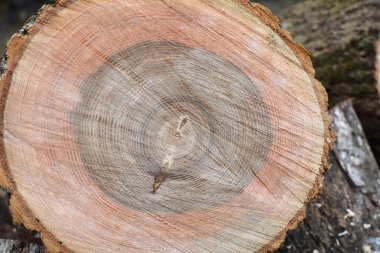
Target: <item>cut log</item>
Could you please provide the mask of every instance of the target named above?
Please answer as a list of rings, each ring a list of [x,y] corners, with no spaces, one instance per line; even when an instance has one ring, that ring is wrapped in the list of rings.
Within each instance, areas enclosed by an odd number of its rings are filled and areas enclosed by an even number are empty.
[[[308,207],[306,218],[300,227],[288,234],[286,241],[278,252],[290,252],[295,253],[312,252],[316,249],[319,253],[340,252],[380,252],[380,212],[380,170],[371,151],[358,118],[352,106],[351,101],[346,101],[339,104],[331,110],[334,129],[336,131],[337,139],[334,152],[331,156],[332,167],[325,176],[323,194]]]
[[[33,23],[13,38],[8,46],[6,71],[2,78],[2,160],[1,183],[12,193],[11,206],[15,219],[30,228],[39,231],[48,250],[54,252],[261,252],[277,248],[288,230],[295,227],[304,216],[305,206],[320,190],[323,171],[328,167],[327,155],[333,140],[329,127],[330,120],[326,110],[327,97],[324,89],[314,78],[314,71],[307,53],[280,28],[277,20],[267,9],[238,1],[226,0],[204,1],[199,0],[163,1],[114,1],[91,0],[87,1],[60,1],[54,6],[46,6]]]
[[[354,107],[363,126],[364,131],[372,148],[378,163],[380,162],[380,99],[376,82],[376,42],[379,38],[380,28],[380,0],[342,0],[336,1],[314,0],[308,0],[285,11],[281,15],[282,25],[290,31],[296,40],[304,45],[310,52],[316,72],[316,78],[324,84],[328,93],[331,106],[350,98],[354,98]]]

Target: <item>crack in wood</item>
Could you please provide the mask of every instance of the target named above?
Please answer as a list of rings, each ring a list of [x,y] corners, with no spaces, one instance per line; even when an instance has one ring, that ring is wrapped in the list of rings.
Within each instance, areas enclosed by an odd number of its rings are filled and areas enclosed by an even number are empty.
[[[152,192],[155,193],[164,181],[165,181],[169,167],[169,162],[167,161],[161,168],[160,173],[155,179],[153,184],[153,188]]]
[[[179,140],[181,139],[181,130],[188,122],[188,117],[183,117],[180,122],[179,125],[178,129],[175,135],[176,139]]]

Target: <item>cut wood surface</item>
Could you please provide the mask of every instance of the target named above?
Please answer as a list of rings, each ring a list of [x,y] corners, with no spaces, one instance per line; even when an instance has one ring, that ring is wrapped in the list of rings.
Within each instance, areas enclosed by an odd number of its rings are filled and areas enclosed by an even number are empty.
[[[295,40],[303,45],[310,52],[316,72],[316,76],[324,85],[328,93],[331,106],[354,97],[353,104],[378,163],[380,162],[380,97],[377,91],[376,56],[376,42],[379,38],[380,30],[380,0],[339,0],[335,1],[317,0],[308,0],[286,10],[280,15],[283,27],[290,31]]]
[[[359,120],[352,105],[352,100],[341,102],[331,110],[334,129],[336,133],[336,143],[331,158],[332,166],[326,174],[324,182],[323,194],[308,206],[306,218],[297,230],[290,232],[287,237],[286,241],[278,252],[298,253],[311,252],[327,253],[332,252],[342,253],[351,252],[376,253],[380,251],[380,170],[364,134]]]
[[[36,18],[11,40],[3,66],[7,71],[1,76],[2,94],[2,166],[0,181],[11,193],[11,206],[15,220],[39,232],[48,250],[54,252],[261,252],[278,248],[288,230],[295,227],[304,216],[305,206],[320,190],[323,171],[328,167],[327,156],[333,139],[329,128],[330,122],[326,109],[327,100],[325,90],[315,78],[308,54],[280,28],[277,19],[265,8],[240,1],[225,0],[203,1],[199,0],[159,1],[92,0],[88,1],[60,1],[54,6],[45,6]]]

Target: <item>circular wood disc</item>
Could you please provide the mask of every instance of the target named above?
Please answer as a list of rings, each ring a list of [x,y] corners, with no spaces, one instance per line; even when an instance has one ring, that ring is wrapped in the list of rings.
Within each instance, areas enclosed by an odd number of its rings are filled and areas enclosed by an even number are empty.
[[[318,191],[331,139],[324,90],[314,79],[312,67],[304,50],[292,42],[270,14],[259,6],[248,7],[231,0],[160,1],[92,0],[88,1],[66,1],[44,9],[27,35],[17,35],[9,45],[9,70],[3,78],[3,165],[6,176],[1,181],[14,193],[13,208],[15,215],[30,228],[39,230],[50,251],[99,252],[258,252],[276,248],[284,237],[286,231],[296,225],[303,216],[304,206]]]

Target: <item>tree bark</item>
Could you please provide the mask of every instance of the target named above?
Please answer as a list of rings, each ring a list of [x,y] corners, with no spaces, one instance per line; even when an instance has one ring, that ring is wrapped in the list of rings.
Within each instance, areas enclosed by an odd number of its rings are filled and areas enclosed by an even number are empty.
[[[39,245],[31,244],[27,244],[23,242],[15,240],[0,239],[0,252],[5,253],[43,253],[45,252],[43,246]]]
[[[379,164],[380,158],[380,98],[377,91],[376,56],[376,42],[379,38],[380,26],[380,2],[376,0],[341,0],[337,1],[309,0],[286,10],[280,15],[283,27],[289,30],[297,41],[303,44],[310,53],[316,72],[316,78],[324,84],[328,93],[331,106],[350,98],[354,98],[354,106],[376,158]]]
[[[314,71],[307,53],[280,28],[277,19],[265,8],[242,1],[223,0],[209,1],[105,1],[101,0],[79,1],[66,0],[44,8],[34,22],[20,34],[15,35],[8,46],[7,57],[2,63],[7,69],[1,78],[1,154],[0,183],[11,192],[11,207],[15,220],[40,233],[47,249],[52,252],[261,252],[277,248],[283,240],[287,230],[296,226],[304,216],[305,206],[319,192],[323,173],[328,165],[327,156],[332,142],[325,90],[314,78]]]
[[[322,253],[333,252],[379,252],[380,246],[380,171],[368,144],[350,100],[337,105],[331,112],[334,128],[337,134],[337,139],[334,151],[331,155],[332,166],[325,176],[323,194],[308,207],[306,218],[298,229],[289,233],[284,244],[278,252],[318,252]]]
[[[380,39],[379,39],[376,44],[376,66],[375,77],[377,85],[378,94],[380,95]]]

